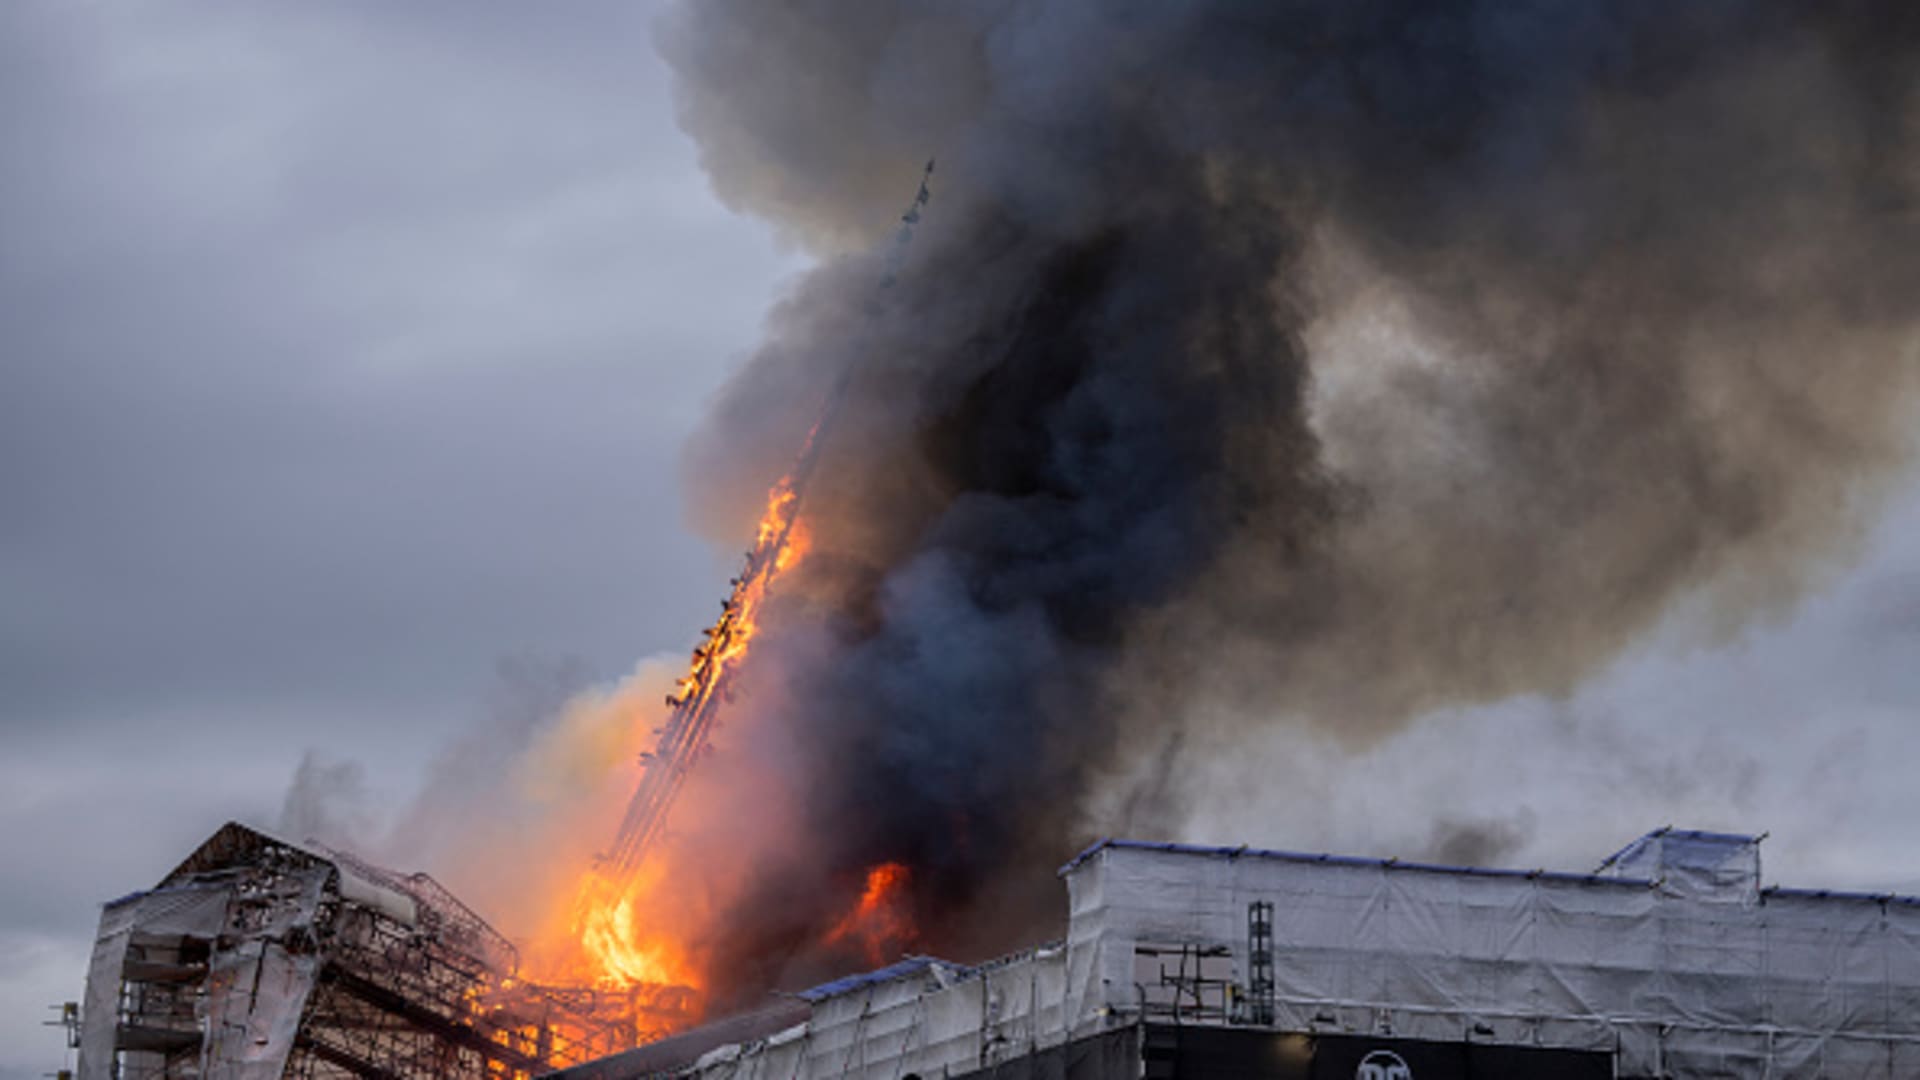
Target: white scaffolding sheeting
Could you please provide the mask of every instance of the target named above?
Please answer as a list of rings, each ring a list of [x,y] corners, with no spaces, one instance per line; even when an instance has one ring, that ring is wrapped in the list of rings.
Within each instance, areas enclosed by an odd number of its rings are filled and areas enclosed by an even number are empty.
[[[756,1042],[719,1047],[702,1056],[687,1074],[717,1080],[743,1080],[845,1077],[854,1080],[895,1080],[912,1073],[923,1077],[956,1076],[1018,1060],[1069,1041],[1061,1006],[1065,998],[1065,954],[1055,946],[1015,956],[980,968],[966,969],[928,958],[914,958],[866,976],[854,977],[806,993],[813,1002],[810,1020]]]
[[[1920,1076],[1920,899],[1760,888],[1757,838],[1664,829],[1629,846],[1591,875],[1488,870],[1276,852],[1108,841],[1095,845],[1063,869],[1071,902],[1066,944],[969,970],[921,958],[817,988],[810,1020],[762,1040],[712,1049],[683,1074],[705,1078],[952,1077],[987,1070],[1140,1021],[1244,1025],[1249,905],[1271,903],[1275,1030],[1612,1053],[1618,1077],[1725,1076],[1883,1080]],[[1164,974],[1171,958],[1221,989],[1226,1005],[1208,1015],[1194,983],[1150,982],[1149,968]]]
[[[275,1080],[285,1074],[303,1009],[316,983],[318,957],[291,954],[284,943],[290,932],[305,932],[316,920],[333,868],[315,864],[287,868],[272,897],[249,897],[243,912],[232,880],[175,882],[110,903],[104,911],[89,970],[78,1061],[79,1076],[128,1080],[179,1075],[184,1067],[197,1076],[244,1080]],[[245,941],[229,942],[238,932],[247,934]]]
[[[1142,944],[1235,945],[1244,940],[1248,904],[1264,899],[1273,906],[1277,1026],[1284,1029],[1616,1051],[1620,1076],[1720,1075],[1721,1062],[1753,1062],[1752,1076],[1920,1077],[1920,904],[1907,898],[1759,889],[1755,840],[1693,833],[1656,836],[1667,851],[1631,863],[1644,877],[1501,872],[1263,852],[1109,843],[1090,850],[1067,869],[1071,906],[1069,949],[1074,967],[1069,1007],[1078,1017],[1127,1006],[1137,953]]]

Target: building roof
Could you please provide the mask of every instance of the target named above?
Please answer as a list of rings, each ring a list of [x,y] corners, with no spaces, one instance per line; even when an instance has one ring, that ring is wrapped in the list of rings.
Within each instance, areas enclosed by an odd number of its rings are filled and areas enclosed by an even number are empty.
[[[1105,838],[1093,842],[1057,871],[1063,876],[1072,874],[1095,855],[1105,850],[1144,851],[1233,859],[1248,858],[1325,865],[1349,866],[1476,877],[1535,879],[1604,887],[1653,888],[1660,883],[1654,878],[1610,874],[1465,866],[1386,858],[1363,857],[1236,846],[1215,846]],[[1831,899],[1920,906],[1920,896],[1875,892],[1781,887],[1777,885],[1759,889],[1760,898]],[[1630,850],[1656,835],[1677,839],[1758,844],[1765,837],[1667,828],[1643,836],[1609,858],[1601,867],[1608,867]]]
[[[948,979],[963,977],[972,970],[968,967],[929,956],[910,956],[894,963],[871,971],[846,976],[800,991],[796,996],[810,1003],[814,1003],[873,986],[931,971],[938,977],[944,976]]]
[[[1338,865],[1486,877],[1558,880],[1599,885],[1621,885],[1646,888],[1655,884],[1651,880],[1544,870],[1527,870],[1451,865],[1387,858],[1363,857],[1256,848],[1243,845],[1235,847],[1194,845],[1168,842],[1148,842],[1109,838],[1096,841],[1059,869],[1062,875],[1070,874],[1099,852],[1110,849],[1165,852],[1178,854],[1229,858],[1252,858],[1324,865]]]

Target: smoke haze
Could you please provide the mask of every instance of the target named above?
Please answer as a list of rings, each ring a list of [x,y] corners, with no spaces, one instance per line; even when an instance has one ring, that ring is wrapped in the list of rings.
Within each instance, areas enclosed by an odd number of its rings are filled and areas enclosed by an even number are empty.
[[[1269,725],[1302,725],[1358,748],[1432,709],[1568,691],[1677,609],[1711,636],[1784,611],[1858,542],[1912,442],[1920,249],[1920,13],[1895,3],[1725,6],[1490,4],[1414,10],[1386,4],[758,4],[713,0],[681,7],[658,31],[687,128],[720,195],[826,257],[773,318],[768,343],[723,394],[687,456],[695,519],[735,544],[843,370],[855,381],[807,500],[815,548],[787,590],[750,680],[778,687],[780,723],[793,730],[804,852],[761,860],[722,968],[750,983],[779,978],[781,958],[831,919],[864,866],[906,862],[930,946],[979,951],[1031,937],[1057,905],[1045,868],[1090,831],[1177,818],[1208,748]],[[892,287],[869,250],[936,151],[935,203]],[[1525,829],[1496,822],[1433,838],[1436,851],[1495,852],[1525,841]]]

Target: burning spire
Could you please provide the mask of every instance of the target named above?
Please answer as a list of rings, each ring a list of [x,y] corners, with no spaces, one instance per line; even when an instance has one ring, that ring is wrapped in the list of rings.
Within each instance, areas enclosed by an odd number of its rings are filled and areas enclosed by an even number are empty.
[[[800,529],[801,502],[818,461],[823,442],[842,406],[854,370],[849,365],[835,383],[790,472],[774,485],[740,575],[735,578],[718,620],[703,632],[704,642],[693,650],[691,667],[665,702],[673,710],[653,749],[643,755],[644,772],[605,860],[608,875],[617,880],[631,875],[662,828],[676,796],[694,762],[707,747],[720,710],[758,626],[757,621],[776,578],[804,554],[804,534]],[[930,196],[929,186],[935,162],[929,158],[915,196],[900,220],[881,287],[889,285]]]
[[[670,713],[641,757],[644,769],[610,846],[578,881],[568,908],[564,974],[625,994],[631,1034],[641,1042],[663,1036],[700,1019],[707,982],[691,942],[697,935],[697,919],[676,896],[678,863],[662,856],[660,841],[677,798],[711,740],[756,635],[776,581],[803,559],[812,541],[801,516],[805,495],[855,372],[850,364],[839,373],[791,469],[771,488],[750,549],[717,618],[693,652],[690,666],[665,699]],[[871,955],[912,938],[911,921],[898,901],[907,876],[904,866],[879,866],[870,876],[866,893],[823,943]],[[888,286],[930,196],[931,160],[893,239],[880,287]]]

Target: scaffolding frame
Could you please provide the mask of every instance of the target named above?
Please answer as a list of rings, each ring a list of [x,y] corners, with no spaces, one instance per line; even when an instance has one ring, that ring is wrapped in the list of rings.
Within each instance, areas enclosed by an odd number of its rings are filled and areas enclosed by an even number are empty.
[[[518,978],[514,947],[426,874],[400,875],[341,852],[289,843],[230,823],[154,890],[109,904],[89,981],[89,1001],[114,1003],[109,1016],[84,1016],[80,1075],[87,1080],[169,1080],[272,1075],[300,1080],[468,1078],[519,1080],[612,1054],[633,1044],[632,1004],[622,996],[583,988],[545,986]]]

